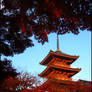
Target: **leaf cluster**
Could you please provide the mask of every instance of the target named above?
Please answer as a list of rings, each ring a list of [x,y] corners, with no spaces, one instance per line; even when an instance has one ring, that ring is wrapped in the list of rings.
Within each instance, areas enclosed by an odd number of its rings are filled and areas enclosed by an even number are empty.
[[[12,65],[10,60],[5,59],[3,60],[4,61],[0,60],[0,84],[2,84],[2,82],[6,79],[10,77],[14,77],[13,78],[17,76],[19,73],[16,72],[16,68],[15,70]]]
[[[57,32],[58,30],[59,34],[71,33],[76,34],[77,34],[81,31],[79,29],[83,30],[86,29],[90,31],[92,31],[91,24],[91,17],[92,5],[91,0],[3,0],[1,4],[1,6],[3,6],[0,10],[0,30],[1,42],[0,40],[1,48],[0,46],[1,50],[0,53],[1,53],[6,56],[10,56],[14,54],[22,53],[27,47],[29,47],[33,46],[33,41],[29,38],[34,35],[35,39],[39,42],[43,44],[48,41],[48,34],[53,32]]]

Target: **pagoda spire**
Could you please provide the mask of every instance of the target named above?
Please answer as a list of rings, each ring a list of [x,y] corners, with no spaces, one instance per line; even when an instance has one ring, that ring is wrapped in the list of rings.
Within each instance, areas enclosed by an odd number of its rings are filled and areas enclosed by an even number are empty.
[[[55,51],[60,51],[59,48],[59,42],[58,31],[57,34],[57,50]]]

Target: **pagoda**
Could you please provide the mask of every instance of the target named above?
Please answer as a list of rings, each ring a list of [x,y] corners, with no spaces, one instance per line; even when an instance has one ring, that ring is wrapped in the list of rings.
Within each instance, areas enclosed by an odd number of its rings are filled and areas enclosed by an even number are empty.
[[[73,82],[72,77],[73,76],[78,73],[81,69],[79,68],[72,68],[71,65],[75,60],[79,58],[79,56],[75,56],[66,54],[60,51],[59,48],[59,44],[58,33],[57,36],[57,50],[55,52],[51,50],[50,51],[46,57],[44,58],[40,64],[43,65],[47,66],[47,67],[43,72],[39,74],[40,77],[45,78],[48,80],[43,84],[45,88],[46,85],[52,86],[51,85],[53,86],[54,84],[57,85],[55,84],[62,86],[70,84],[74,84],[74,80]],[[70,92],[68,91],[63,91],[66,92]],[[53,88],[55,88],[54,86]],[[58,90],[57,92],[59,92]]]

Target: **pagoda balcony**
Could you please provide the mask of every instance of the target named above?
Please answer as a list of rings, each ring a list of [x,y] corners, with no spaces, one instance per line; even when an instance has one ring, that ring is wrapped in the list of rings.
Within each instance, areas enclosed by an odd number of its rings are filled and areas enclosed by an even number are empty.
[[[70,65],[64,64],[66,63],[58,62],[54,62],[53,64],[57,66],[66,67],[70,68]]]
[[[72,81],[72,78],[60,77],[62,78],[58,77],[56,78],[59,80],[65,80]]]
[[[72,81],[72,78],[69,78],[66,76],[55,75],[53,76],[48,76],[47,79],[55,79],[60,81],[64,80],[65,81]]]

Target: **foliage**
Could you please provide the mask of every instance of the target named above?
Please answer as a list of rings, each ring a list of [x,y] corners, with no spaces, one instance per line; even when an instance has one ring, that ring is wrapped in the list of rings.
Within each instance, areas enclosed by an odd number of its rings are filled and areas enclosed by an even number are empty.
[[[60,83],[62,84],[56,83],[51,82],[44,85],[43,83],[38,90],[38,92],[39,92],[40,89],[42,92],[47,92],[45,91],[50,92],[91,92],[92,86],[91,87],[92,83],[91,85],[92,82],[83,80],[82,81],[78,80],[80,81],[77,81],[73,83],[68,84],[64,84]],[[29,92],[30,92],[30,91],[29,90]]]
[[[43,84],[40,86],[35,88],[35,90],[29,90],[25,89],[22,91],[20,92],[91,92],[91,84],[89,81],[87,84],[79,82],[80,81],[75,82],[75,84],[61,85],[63,84],[59,85],[61,84],[57,85],[59,83],[54,84],[56,85],[51,84],[49,85],[50,84],[44,85]]]
[[[56,83],[54,83],[50,82],[48,85],[48,82],[45,86],[44,83],[41,85],[40,86],[40,82],[37,81],[39,81],[38,78],[33,76],[34,75],[30,75],[27,73],[23,73],[21,74],[17,77],[16,78],[10,77],[5,80],[2,85],[2,89],[0,89],[0,92],[91,92],[91,82],[89,82],[85,81],[87,82],[83,81],[84,82],[78,81],[73,84],[64,85]],[[35,82],[37,84],[38,82],[39,86],[37,85],[36,84],[35,86]]]
[[[16,68],[15,70],[12,65],[10,60],[4,59],[2,62],[0,59],[0,83],[1,85],[3,81],[9,77],[13,77],[13,78],[17,76],[19,74],[16,72]]]
[[[70,88],[69,88],[71,92],[91,92],[92,86],[91,87],[92,83],[91,81],[84,81],[86,80],[82,81],[84,80],[80,81],[81,80],[77,81],[74,85],[70,84]]]
[[[17,92],[16,88],[19,83],[18,79],[17,78],[9,77],[8,78],[4,80],[1,86],[0,92]]]
[[[6,78],[3,82],[0,89],[0,92],[33,92],[33,89],[34,91],[36,87],[37,89],[39,84],[40,86],[40,82],[37,77],[34,76],[29,74],[30,73],[24,72],[26,73],[20,73],[18,76],[14,77],[14,78],[10,76],[11,77]]]
[[[25,35],[21,33],[15,25],[17,23],[16,20],[17,19],[9,18],[10,16],[7,18],[8,17],[5,15],[3,15],[3,12],[0,12],[0,23],[1,21],[0,26],[1,24],[0,29],[0,40],[1,38],[0,43],[0,54],[2,55],[9,56],[13,56],[14,54],[23,53],[23,52],[27,47],[32,46],[33,46],[33,44],[31,40]],[[11,20],[11,24],[7,24],[8,22],[7,21],[9,20],[10,22]],[[7,20],[6,22],[6,19],[9,19]]]
[[[1,4],[2,8],[0,10],[0,32],[1,40],[0,42],[1,46],[0,48],[2,48],[0,52],[3,55],[7,56],[11,56],[17,53],[21,53],[28,47],[33,46],[33,42],[32,41],[29,37],[31,37],[33,34],[35,38],[35,39],[42,43],[43,45],[44,43],[44,42],[48,41],[48,34],[52,32],[56,32],[59,31],[59,34],[63,34],[71,32],[75,34],[78,34],[80,29],[82,30],[87,29],[91,31],[92,30],[91,25],[91,16],[92,4],[90,0],[3,0],[3,2]]]
[[[21,73],[18,77],[19,83],[17,87],[17,90],[23,90],[28,89],[32,90],[33,89],[39,85],[40,85],[40,82],[37,77],[34,76],[29,74],[30,73],[24,72],[26,73]]]

